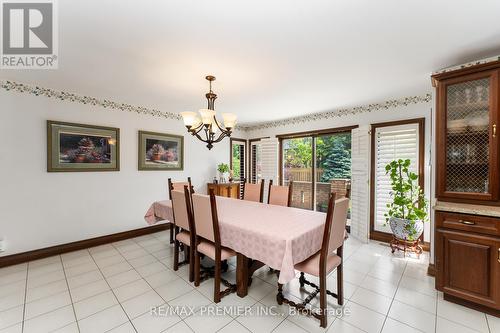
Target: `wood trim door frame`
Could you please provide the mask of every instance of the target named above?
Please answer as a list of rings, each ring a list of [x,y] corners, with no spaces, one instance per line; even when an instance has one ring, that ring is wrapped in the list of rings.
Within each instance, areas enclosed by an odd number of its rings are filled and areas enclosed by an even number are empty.
[[[376,165],[375,156],[375,146],[376,142],[375,137],[375,133],[377,128],[410,124],[419,124],[419,149],[418,153],[419,159],[418,171],[419,175],[419,185],[424,191],[425,177],[425,118],[415,118],[413,119],[394,121],[372,124],[371,127],[371,149],[370,182],[370,231],[369,235],[371,239],[384,242],[390,242],[392,239],[392,234],[374,230],[375,210],[374,204],[375,200],[375,163]],[[423,242],[423,233],[421,238]]]
[[[278,146],[279,152],[279,159],[278,164],[279,168],[278,172],[279,180],[279,184],[283,186],[283,140],[296,138],[311,137],[312,139],[312,183],[312,205],[311,210],[315,210],[316,198],[316,142],[316,138],[319,136],[341,133],[350,132],[354,129],[359,127],[357,124],[352,126],[348,126],[335,128],[308,131],[291,133],[275,135],[277,136],[279,144]]]
[[[244,151],[246,156],[243,156],[246,160],[244,164],[244,174],[246,179],[247,177],[247,165],[248,155],[246,155],[248,151],[248,142],[246,139],[238,138],[232,138],[231,136],[230,141],[229,158],[230,164],[229,162],[230,170],[234,169],[233,168],[233,143],[236,142],[242,142],[244,145]]]

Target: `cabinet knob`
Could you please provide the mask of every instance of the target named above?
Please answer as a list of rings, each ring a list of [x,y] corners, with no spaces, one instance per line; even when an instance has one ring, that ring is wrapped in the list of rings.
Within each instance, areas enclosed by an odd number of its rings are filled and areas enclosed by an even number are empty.
[[[475,225],[476,223],[474,222],[462,220],[459,220],[460,223],[467,225]]]

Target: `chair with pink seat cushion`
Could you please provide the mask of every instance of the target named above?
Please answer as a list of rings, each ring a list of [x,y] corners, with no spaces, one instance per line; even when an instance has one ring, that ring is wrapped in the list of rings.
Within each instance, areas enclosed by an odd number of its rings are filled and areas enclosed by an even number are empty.
[[[196,244],[194,257],[195,263],[194,272],[195,270],[195,286],[199,286],[201,279],[201,273],[200,254],[203,254],[214,260],[215,264],[213,275],[214,277],[214,303],[220,302],[221,298],[231,293],[236,291],[236,286],[221,278],[221,271],[222,261],[230,258],[236,256],[236,252],[231,249],[222,246],[220,237],[219,224],[217,212],[216,198],[214,194],[214,190],[210,188],[210,195],[193,194],[192,198],[194,222],[197,231],[195,239]],[[220,282],[229,287],[220,292]],[[209,276],[208,271],[204,271],[203,279]]]
[[[264,182],[262,178],[259,183],[254,184],[252,183],[247,183],[245,179],[243,183],[242,195],[242,199],[244,200],[258,202],[263,202]]]
[[[302,303],[297,304],[285,298],[282,292],[282,285],[278,283],[278,288],[277,301],[279,305],[286,303],[299,309],[306,314],[311,315],[320,320],[320,327],[327,328],[327,305],[326,296],[327,294],[337,299],[338,304],[342,306],[344,302],[343,295],[343,251],[344,235],[347,218],[347,213],[349,206],[349,198],[343,198],[335,201],[336,196],[333,192],[330,196],[323,237],[322,246],[319,251],[307,259],[295,265],[295,269],[301,272],[299,280],[301,289],[307,284],[315,289]],[[337,294],[327,290],[326,281],[326,276],[336,268],[337,270]],[[318,313],[305,306],[319,293],[320,295],[320,311]],[[319,277],[319,286],[306,280],[304,273]]]
[[[273,181],[272,178],[269,182],[268,197],[268,204],[284,206],[290,207],[292,198],[293,184],[291,180],[288,186],[273,185]]]
[[[194,282],[194,270],[193,261],[194,254],[192,245],[195,241],[195,228],[192,222],[191,213],[190,197],[192,190],[188,190],[188,185],[185,185],[182,191],[175,190],[171,191],[172,208],[174,216],[175,229],[174,254],[174,260],[173,267],[174,271],[177,271],[179,266],[185,264],[189,264],[189,280]],[[179,263],[179,255],[181,244],[184,246],[184,260]]]
[[[185,186],[187,185],[191,190],[193,189],[191,181],[191,177],[187,177],[187,182],[173,182],[171,178],[168,178],[168,188],[169,200],[172,200],[172,196],[171,192],[174,190],[183,191]],[[170,243],[173,244],[174,242],[174,233],[175,235],[174,229],[171,224],[170,231]],[[174,220],[169,222],[174,223]]]

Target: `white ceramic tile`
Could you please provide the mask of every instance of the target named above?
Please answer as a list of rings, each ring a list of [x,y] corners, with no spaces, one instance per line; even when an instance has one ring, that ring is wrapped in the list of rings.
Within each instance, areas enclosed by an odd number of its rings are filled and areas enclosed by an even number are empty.
[[[32,333],[37,332],[37,333],[54,331],[55,330],[66,326],[74,322],[75,318],[72,305],[69,305],[62,308],[56,310],[31,319],[26,321],[24,325],[24,333]]]
[[[388,283],[396,285],[398,285],[398,284],[402,277],[402,272],[393,271],[389,269],[383,267],[375,266],[367,275],[381,280]]]
[[[369,309],[365,307],[349,301],[345,306],[348,312],[341,319],[352,325],[369,333],[379,332],[382,328],[385,318],[385,316],[379,313]]]
[[[399,287],[394,299],[407,304],[424,311],[434,314],[436,313],[437,298],[430,296],[414,291],[401,287]]]
[[[290,321],[285,319],[285,320],[280,323],[277,328],[271,332],[275,333],[307,333],[307,331]]]
[[[159,272],[168,270],[168,268],[164,265],[155,259],[155,261],[151,263],[141,266],[136,268],[136,270],[142,277],[146,277]]]
[[[108,291],[85,299],[79,302],[74,303],[74,309],[76,314],[77,320],[80,320],[90,316],[114,305],[118,304],[117,299],[111,291]]]
[[[95,262],[94,261],[93,258],[89,255],[85,256],[82,256],[80,257],[67,260],[64,260],[63,258],[63,265],[65,269],[66,269],[77,266],[88,265]]]
[[[0,298],[0,313],[3,311],[16,307],[20,305],[23,305],[25,300],[25,293],[24,291],[20,291],[18,292],[12,293]]]
[[[329,328],[327,332],[330,333],[363,333],[365,332],[356,327],[340,319],[336,319],[333,323]]]
[[[186,282],[182,279],[177,279],[165,285],[158,287],[159,288],[154,288],[163,299],[168,302],[174,299],[191,291],[194,288],[190,284]]]
[[[146,281],[141,279],[114,289],[113,290],[116,296],[120,302],[122,302],[134,297],[138,296],[152,290]]]
[[[66,268],[65,269],[66,276],[69,278],[75,276],[92,271],[97,270],[99,269],[93,260],[79,265],[78,265]]]
[[[385,296],[393,298],[396,292],[397,288],[397,284],[393,284],[376,278],[369,275],[367,275],[363,281],[360,286],[364,288]]]
[[[23,315],[24,305],[19,306],[5,311],[0,312],[0,329],[6,328],[16,324],[22,322],[23,318]]]
[[[145,250],[142,248],[140,248],[132,251],[122,252],[120,251],[123,256],[128,260],[132,260],[140,257],[149,255],[149,253]]]
[[[270,332],[274,330],[286,317],[286,315],[276,314],[273,309],[262,304],[258,303],[251,307],[250,312],[244,314],[236,318],[236,320],[251,331],[256,332]]]
[[[2,297],[6,296],[10,294],[22,292],[26,289],[26,282],[25,280],[21,280],[16,282],[8,284],[2,285],[0,287],[0,297]]]
[[[486,315],[488,324],[490,329],[490,331],[491,333],[500,332],[500,318],[491,316],[492,315]]]
[[[133,319],[147,312],[150,312],[151,308],[159,306],[164,304],[164,300],[153,290],[136,297],[130,299],[126,301],[121,303],[123,307],[129,318]]]
[[[436,332],[443,333],[477,333],[478,331],[464,326],[452,321],[450,321],[444,318],[438,317],[437,316],[436,331]],[[494,332],[496,331],[492,331],[490,332]]]
[[[28,278],[27,285],[28,288],[33,288],[41,286],[57,281],[62,280],[66,278],[63,270],[62,269],[56,271],[41,275],[42,276],[33,277],[29,276]]]
[[[260,279],[256,278],[252,280],[252,284],[248,287],[248,294],[252,297],[257,300],[260,300],[266,296],[271,293],[277,293],[277,286],[274,286]]]
[[[401,287],[419,292],[427,295],[432,297],[436,297],[437,293],[434,286],[434,282],[421,280],[422,279],[416,279],[409,277],[404,276],[401,280],[399,287]]]
[[[167,269],[167,270],[162,271],[149,275],[144,278],[151,286],[151,287],[156,288],[169,283],[179,278],[178,277],[172,270]]]
[[[106,259],[112,257],[120,256],[120,252],[115,249],[116,248],[111,247],[109,249],[92,253],[92,256],[96,262],[99,261],[105,260]]]
[[[130,270],[125,272],[117,274],[107,278],[106,279],[109,284],[113,289],[137,280],[141,279],[141,276],[134,270]]]
[[[488,331],[488,326],[485,314],[481,312],[466,308],[457,304],[446,301],[441,296],[438,298],[437,311],[437,315],[444,318],[470,328],[474,329],[474,330],[487,333]]]
[[[89,251],[87,249],[84,249],[80,250],[67,253],[62,254],[61,257],[63,261],[66,260],[70,260],[75,259],[81,257],[85,257],[89,255]]]
[[[61,263],[62,258],[58,255],[54,256],[53,256],[29,262],[29,267],[32,268],[49,264],[56,263]]]
[[[51,283],[45,284],[45,285],[29,289],[27,289],[26,300],[28,303],[39,299],[57,294],[62,292],[68,290],[68,288],[66,280],[60,280]]]
[[[84,285],[104,279],[103,275],[101,274],[99,270],[95,270],[93,271],[92,271],[75,276],[67,278],[68,286],[69,284],[70,289],[74,289]]]
[[[107,332],[108,333],[136,333],[136,332],[133,326],[130,322],[127,322]]]
[[[111,277],[111,276],[119,274],[130,270],[134,268],[124,260],[123,262],[121,262],[104,267],[101,268],[101,273],[107,278]]]
[[[383,328],[382,333],[417,333],[422,332],[412,327],[397,321],[391,318],[387,318]],[[438,330],[437,332],[441,333],[445,333]]]
[[[388,315],[389,317],[405,324],[412,327],[420,330],[424,332],[434,332],[435,328],[435,315],[434,315],[398,301],[394,300]]]
[[[357,272],[350,269],[348,269],[344,268],[344,281],[348,282],[355,285],[360,285],[363,281],[366,275],[367,274]]]
[[[2,286],[10,284],[15,282],[27,280],[26,279],[27,274],[26,271],[16,271],[18,272],[13,272],[0,277],[0,286]]]
[[[217,311],[221,311],[223,310],[218,310],[213,306],[201,309],[204,311],[199,311],[193,315],[188,317],[184,321],[194,332],[199,333],[209,333],[216,332],[221,329],[228,324],[233,320],[231,316],[225,315],[217,315]]]
[[[70,290],[73,302],[78,302],[85,299],[99,294],[109,290],[110,289],[107,283],[103,280],[98,280],[100,281],[93,282],[77,288]]]
[[[12,326],[8,327],[4,329],[0,329],[0,333],[22,333],[22,323],[19,323]]]
[[[28,264],[27,263],[24,263],[16,265],[0,268],[0,282],[1,280],[2,282],[2,278],[13,273],[24,272],[26,273],[28,266]]]
[[[126,315],[123,311],[120,305],[116,305],[79,321],[80,333],[96,333],[105,332],[121,325],[129,321]]]
[[[192,291],[168,302],[171,307],[176,308],[189,308],[193,312],[198,311],[202,306],[206,306],[212,303],[212,301],[196,290],[192,290]],[[184,319],[189,313],[178,313],[179,316]]]
[[[64,292],[54,295],[39,299],[30,303],[27,303],[25,309],[25,320],[33,318],[40,315],[44,314],[71,304],[71,300],[70,295],[68,291],[64,291]]]
[[[350,299],[352,301],[356,303],[364,306],[372,310],[380,313],[386,316],[392,303],[392,298],[387,297],[362,288],[358,288],[354,294]]]
[[[234,320],[228,324],[218,331],[218,333],[250,333],[250,331],[238,322],[239,321]]]
[[[53,331],[53,333],[79,333],[79,331],[78,324],[75,322],[68,325]]]
[[[181,318],[174,314],[173,310],[168,310],[169,308],[167,304],[163,309],[163,311],[158,313],[158,315],[155,315],[148,312],[132,320],[132,322],[139,333],[157,333],[165,331],[167,328],[171,327],[177,323],[181,322]]]
[[[158,262],[156,258],[153,256],[149,254],[145,255],[138,258],[132,259],[128,259],[129,264],[131,264],[134,268],[138,268],[142,266],[157,262]]]
[[[95,261],[98,266],[102,269],[102,268],[117,264],[121,262],[124,262],[126,259],[118,253],[118,254],[113,256],[102,258],[94,258]]]
[[[62,266],[61,262],[53,262],[55,263],[51,263],[34,267],[30,265],[28,269],[28,275],[31,279],[32,278],[45,274],[60,270],[62,270]]]

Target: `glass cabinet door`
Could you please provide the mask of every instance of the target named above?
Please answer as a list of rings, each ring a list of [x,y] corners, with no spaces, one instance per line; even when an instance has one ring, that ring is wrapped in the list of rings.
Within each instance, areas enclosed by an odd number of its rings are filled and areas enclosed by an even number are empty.
[[[444,136],[445,150],[441,156],[439,152],[443,150],[438,144],[438,159],[445,163],[445,167],[440,172],[443,179],[440,183],[440,193],[450,197],[478,200],[496,200],[498,196],[498,170],[497,137],[498,81],[498,71],[492,71],[449,80],[444,82],[440,92],[441,102],[444,107],[444,117],[439,118],[444,122]]]

